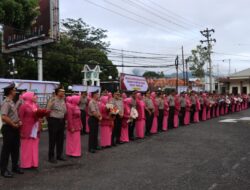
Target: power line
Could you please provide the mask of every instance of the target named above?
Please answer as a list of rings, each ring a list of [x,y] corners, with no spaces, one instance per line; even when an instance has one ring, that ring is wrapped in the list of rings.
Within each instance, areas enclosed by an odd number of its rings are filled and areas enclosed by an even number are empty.
[[[179,18],[177,18],[171,14],[167,13],[168,12],[170,11],[163,11],[147,4],[144,2],[140,0],[138,0],[139,2],[150,9],[151,9],[162,15],[164,15],[168,17],[169,18],[171,18],[176,21],[173,22],[177,23],[180,22],[185,25],[178,24],[184,27],[186,26],[189,27],[194,28],[194,25],[186,22]],[[187,29],[189,29],[188,27]]]
[[[139,51],[127,50],[123,50],[124,52],[128,52],[138,54],[153,55],[157,55],[168,56],[172,56],[176,57],[176,54],[169,54],[157,53],[145,52]],[[121,51],[120,49],[111,48],[107,48],[108,50]],[[188,55],[192,55],[190,54],[185,54]]]
[[[150,14],[155,16],[156,17],[162,19],[160,20],[164,20],[164,21],[176,26],[186,30],[190,30],[188,28],[182,25],[171,20],[161,16],[160,14],[156,13],[149,8],[147,8],[147,5],[138,3],[139,2],[135,2],[130,0],[127,0],[125,1],[129,3],[129,1],[131,5],[132,4],[140,9],[142,9],[146,12],[150,13]]]
[[[187,19],[187,18],[177,14],[174,12],[166,8],[161,5],[160,5],[156,2],[157,1],[147,0],[153,4],[153,5],[158,7],[164,11],[169,12],[171,14],[175,15],[175,16],[180,18],[181,20],[185,20],[185,21],[190,23],[195,26],[199,28],[200,28],[204,27],[200,25],[196,23],[195,23],[189,19]]]
[[[166,32],[164,27],[164,29],[158,27],[156,28],[149,24],[136,19],[120,13],[111,9],[105,7],[96,3],[92,2],[88,0],[84,0],[87,2],[95,6],[106,10],[113,13],[114,14],[118,15],[125,18],[133,21],[137,23],[139,23],[146,26],[151,28],[152,29],[156,30],[157,29],[161,31]],[[177,36],[183,38],[182,36],[176,35]],[[169,32],[168,30],[167,32]]]
[[[133,12],[133,11],[125,9],[125,8],[118,5],[114,3],[107,1],[109,0],[104,0],[105,2],[121,10],[136,16],[141,18],[147,21],[150,21],[150,23],[156,24],[164,28],[165,31],[165,29],[169,32],[174,32],[170,29],[168,28],[166,28],[166,26],[160,23],[146,17],[145,17]],[[177,32],[181,35],[182,35],[184,34]]]

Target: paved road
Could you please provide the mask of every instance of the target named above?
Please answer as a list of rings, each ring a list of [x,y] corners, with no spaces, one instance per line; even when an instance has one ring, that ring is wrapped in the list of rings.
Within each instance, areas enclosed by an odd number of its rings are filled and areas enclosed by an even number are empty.
[[[250,190],[250,121],[239,121],[235,123],[220,123],[219,120],[231,118],[238,119],[244,117],[250,116],[250,110],[201,123],[179,128],[166,133],[162,133],[146,139],[137,141],[107,150],[103,150],[95,154],[89,154],[86,150],[86,143],[87,137],[83,136],[83,147],[84,153],[82,158],[78,159],[74,159],[70,158],[66,163],[60,163],[56,165],[52,165],[47,162],[47,134],[44,133],[41,140],[40,157],[41,162],[39,171],[26,171],[24,176],[15,176],[14,180],[0,178],[0,189],[31,190],[53,189],[62,190],[76,190],[80,189],[91,190],[106,190],[110,189],[115,190],[147,190],[151,189],[156,190],[160,189],[187,190]]]

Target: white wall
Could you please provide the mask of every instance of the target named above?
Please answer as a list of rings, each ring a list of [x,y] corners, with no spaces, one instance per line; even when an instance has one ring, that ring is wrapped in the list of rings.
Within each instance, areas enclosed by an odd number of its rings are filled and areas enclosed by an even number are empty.
[[[241,85],[240,81],[238,82],[230,82],[230,89],[229,93],[233,93],[232,92],[233,87],[237,87],[238,88],[238,92],[240,95],[241,91]],[[249,94],[250,92],[250,85],[248,81],[244,81],[242,84],[242,87],[247,87],[247,94]]]

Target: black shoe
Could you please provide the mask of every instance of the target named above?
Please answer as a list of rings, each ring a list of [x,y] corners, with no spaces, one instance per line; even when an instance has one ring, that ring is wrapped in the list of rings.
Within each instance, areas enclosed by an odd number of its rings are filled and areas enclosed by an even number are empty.
[[[102,150],[102,147],[98,146],[97,145],[96,150]]]
[[[90,149],[89,152],[91,153],[95,153],[97,152],[93,149]]]
[[[68,161],[63,157],[58,157],[57,160],[62,161]]]
[[[134,137],[130,137],[129,139],[130,141],[134,141],[136,139]]]
[[[17,168],[12,169],[12,172],[18,174],[24,174],[24,173],[21,168],[17,167]]]
[[[53,164],[56,164],[57,162],[57,160],[53,159],[49,159],[49,162]]]
[[[13,175],[10,171],[6,170],[5,172],[1,172],[1,175],[6,178],[13,178]]]

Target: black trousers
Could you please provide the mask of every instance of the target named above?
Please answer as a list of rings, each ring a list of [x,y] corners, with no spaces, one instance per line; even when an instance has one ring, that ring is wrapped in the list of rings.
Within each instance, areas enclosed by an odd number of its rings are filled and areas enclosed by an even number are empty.
[[[147,110],[145,110],[146,122],[146,133],[145,131],[146,135],[149,135],[152,127],[154,115],[151,111],[151,116]]]
[[[89,135],[89,139],[88,146],[89,151],[92,150],[96,150],[98,146],[98,135],[99,121],[96,117],[92,116],[90,116],[88,120],[88,124],[90,129]]]
[[[119,115],[116,115],[116,117],[114,121],[114,128],[112,132],[112,145],[116,145],[115,144],[120,142],[121,131],[122,119]]]
[[[158,123],[158,132],[163,130],[163,124],[164,110],[163,109],[159,109]]]
[[[19,129],[14,128],[8,125],[3,125],[2,127],[3,141],[1,155],[1,162],[0,160],[1,166],[1,171],[2,173],[6,171],[8,166],[9,157],[11,156],[12,164],[12,169],[14,169],[18,168],[19,155],[20,141],[20,136]]]
[[[174,127],[174,119],[175,107],[174,106],[170,106],[169,111],[168,126],[169,129],[173,129]]]
[[[54,151],[56,147],[56,154],[57,158],[58,158],[62,157],[63,153],[64,139],[65,121],[64,119],[59,119],[51,117],[49,118],[48,119],[48,123],[49,141],[49,151],[48,155],[49,159],[54,159],[55,153],[54,155]]]
[[[194,121],[194,114],[196,109],[196,105],[194,104],[193,103],[191,107],[190,118],[190,122],[193,123]]]
[[[203,109],[203,105],[201,103],[199,113],[199,121],[202,121],[202,117]]]
[[[129,123],[129,139],[133,139],[134,138],[134,134],[135,122],[137,120],[134,119],[133,121]]]
[[[81,110],[81,114],[82,128],[82,133],[86,133],[86,111],[85,110]]]
[[[186,109],[185,107],[181,107],[180,114],[180,125],[184,125],[184,121]]]

